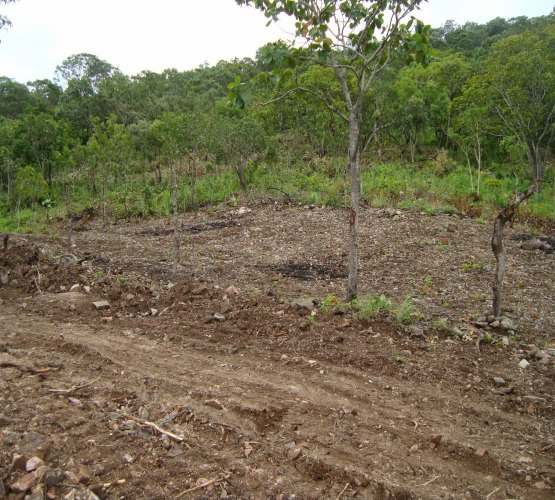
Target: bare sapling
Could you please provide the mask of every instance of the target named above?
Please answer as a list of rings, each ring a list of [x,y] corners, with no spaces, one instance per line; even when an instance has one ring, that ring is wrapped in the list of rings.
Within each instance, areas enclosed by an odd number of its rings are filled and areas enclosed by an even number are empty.
[[[493,314],[499,318],[502,314],[503,295],[502,290],[503,281],[506,269],[506,257],[503,245],[503,236],[504,228],[507,222],[512,223],[516,214],[520,204],[532,196],[538,187],[537,181],[525,192],[515,194],[503,209],[499,213],[494,222],[494,228],[491,243],[492,248],[496,261],[496,268],[495,279],[493,285]]]
[[[178,212],[177,191],[177,174],[175,165],[172,164],[171,173],[172,171],[172,187],[171,191],[173,214],[174,245],[173,259],[172,278],[175,281],[177,277],[178,267],[179,262],[180,258],[180,249],[179,226]]]
[[[67,229],[66,227],[67,233],[67,253],[71,255],[74,246],[73,239],[73,229],[72,225],[71,206],[69,194],[69,190],[66,190],[66,219]]]

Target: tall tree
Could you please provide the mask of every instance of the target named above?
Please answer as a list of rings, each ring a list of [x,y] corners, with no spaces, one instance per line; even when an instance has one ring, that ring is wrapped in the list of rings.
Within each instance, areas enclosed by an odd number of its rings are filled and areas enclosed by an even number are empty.
[[[1,14],[0,15],[0,29],[11,26],[11,21],[5,16]],[[0,0],[0,4],[4,4],[13,3],[18,0]]]
[[[555,134],[555,23],[536,33],[530,31],[504,39],[492,46],[489,56],[485,62],[484,72],[471,79],[466,86],[465,93],[472,93],[475,100],[481,100],[491,113],[493,132],[501,138],[521,146],[529,163],[532,179],[540,181],[543,177],[547,156],[553,146]]]
[[[388,63],[395,49],[402,46],[412,52],[418,62],[427,61],[429,27],[411,20],[405,25],[402,21],[420,4],[422,0],[377,0],[373,1],[349,0],[235,0],[240,5],[252,5],[263,12],[272,21],[276,21],[281,14],[295,18],[296,38],[304,43],[303,48],[292,50],[281,59],[289,66],[274,73],[282,82],[291,72],[297,61],[308,61],[332,69],[341,89],[343,99],[341,103],[330,102],[326,94],[314,88],[299,86],[282,94],[282,98],[299,91],[308,93],[321,100],[327,108],[338,115],[347,124],[349,132],[348,166],[351,176],[351,208],[349,220],[349,272],[347,300],[352,300],[357,296],[358,282],[358,230],[361,189],[360,180],[360,158],[363,147],[362,128],[367,113],[364,105],[365,97],[379,71]],[[240,94],[240,79],[230,86],[230,98],[240,105],[244,102]],[[412,36],[409,31],[416,23],[416,32]]]
[[[68,57],[62,63],[56,67],[56,81],[64,87],[70,80],[79,80],[85,78],[89,81],[95,91],[97,90],[100,82],[109,77],[118,71],[114,66],[92,54],[84,53],[80,53]]]

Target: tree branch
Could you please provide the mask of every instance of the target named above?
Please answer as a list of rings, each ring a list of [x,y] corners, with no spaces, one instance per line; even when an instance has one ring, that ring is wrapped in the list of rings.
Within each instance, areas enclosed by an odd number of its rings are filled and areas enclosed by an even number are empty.
[[[343,120],[348,123],[349,119],[345,114],[332,104],[325,97],[310,89],[305,87],[298,86],[294,88],[287,91],[281,95],[275,98],[265,102],[258,104],[264,106],[272,104],[278,102],[287,98],[297,92],[304,92],[308,94],[313,96],[323,102],[326,107],[331,111],[338,115]]]

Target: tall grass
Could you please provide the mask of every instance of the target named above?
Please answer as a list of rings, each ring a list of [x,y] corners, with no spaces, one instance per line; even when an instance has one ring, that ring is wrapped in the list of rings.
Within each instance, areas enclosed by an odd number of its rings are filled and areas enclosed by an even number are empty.
[[[361,178],[363,202],[374,207],[391,207],[416,210],[428,214],[461,212],[476,217],[488,217],[500,209],[516,189],[525,187],[522,181],[517,185],[514,177],[500,175],[501,169],[491,172],[483,171],[480,196],[472,193],[470,179],[465,168],[456,166],[449,172],[439,173],[432,167],[419,167],[398,162],[371,165],[363,168]],[[300,203],[340,207],[349,205],[349,181],[343,174],[343,159],[319,159],[317,169],[313,163],[301,163],[289,167],[279,163],[250,165],[247,169],[248,190],[252,193],[290,200]],[[104,198],[93,198],[84,185],[77,182],[73,189],[72,212],[91,206],[98,208],[106,203],[109,215],[116,217],[130,217],[142,215],[165,216],[171,212],[170,192],[168,183],[155,184],[153,179],[130,179],[122,186],[114,185]],[[241,193],[238,177],[232,168],[219,168],[195,179],[193,196],[193,183],[189,177],[181,178],[178,193],[180,211],[184,211],[237,198]],[[8,210],[8,200],[0,198],[0,232],[32,232],[43,229],[48,215],[65,215],[65,201],[61,191],[55,189],[49,194],[55,206],[48,211],[39,205],[18,210],[13,207]],[[541,191],[535,195],[522,210],[523,215],[533,220],[555,220],[554,182],[548,180]]]

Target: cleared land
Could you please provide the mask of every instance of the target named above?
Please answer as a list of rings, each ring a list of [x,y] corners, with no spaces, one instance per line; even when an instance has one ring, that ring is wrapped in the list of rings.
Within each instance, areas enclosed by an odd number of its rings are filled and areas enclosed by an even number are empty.
[[[474,324],[488,310],[494,263],[489,244],[491,226],[456,216],[430,216],[395,210],[364,210],[361,231],[361,292],[385,295],[398,305],[412,295],[412,327],[398,323],[393,313],[362,321],[339,309],[324,313],[318,306],[330,293],[342,298],[345,286],[344,243],[347,217],[346,211],[269,203],[206,211],[180,219],[184,250],[179,279],[171,286],[172,229],[166,220],[130,221],[103,228],[99,219],[77,221],[75,254],[82,263],[65,263],[62,240],[45,237],[14,237],[0,257],[0,272],[9,282],[0,288],[0,463],[6,497],[16,499],[22,477],[53,498],[93,492],[100,498],[229,498],[552,498],[555,484],[554,358],[539,359],[534,347],[550,353],[555,338],[555,234],[532,235],[530,228],[517,225],[507,232],[506,306],[515,331],[508,347],[497,343],[508,331]],[[45,460],[35,480],[11,462],[16,453]],[[525,243],[540,237],[543,247],[530,251]],[[95,310],[92,301],[109,301],[110,308]],[[522,357],[531,363],[525,370],[517,366]],[[313,318],[306,299],[316,299]],[[477,350],[479,334],[486,337]]]

